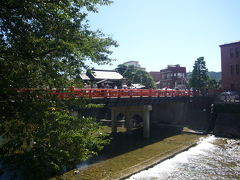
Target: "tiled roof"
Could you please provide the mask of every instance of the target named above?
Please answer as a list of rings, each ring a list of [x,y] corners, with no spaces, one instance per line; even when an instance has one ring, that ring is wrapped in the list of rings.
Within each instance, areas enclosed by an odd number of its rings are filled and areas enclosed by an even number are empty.
[[[80,78],[83,80],[90,80],[90,78],[85,74],[80,74]]]
[[[91,73],[95,79],[104,79],[115,80],[119,80],[124,79],[122,75],[115,71],[105,70],[92,70]]]

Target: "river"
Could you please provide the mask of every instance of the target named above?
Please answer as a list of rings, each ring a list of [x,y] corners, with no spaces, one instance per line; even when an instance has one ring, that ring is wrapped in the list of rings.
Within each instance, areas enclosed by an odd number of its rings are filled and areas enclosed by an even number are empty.
[[[151,168],[142,171],[128,178],[128,180],[164,180],[168,179],[173,180],[208,180],[240,180],[240,140],[229,139],[225,138],[218,138],[212,135],[207,137],[200,140],[197,145],[175,156],[156,165]]]

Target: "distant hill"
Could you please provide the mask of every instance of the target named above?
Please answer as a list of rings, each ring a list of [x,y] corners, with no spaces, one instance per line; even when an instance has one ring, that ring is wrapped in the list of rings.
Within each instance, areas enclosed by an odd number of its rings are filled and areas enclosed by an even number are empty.
[[[221,72],[215,72],[211,71],[209,72],[208,73],[209,77],[218,81],[221,80]]]
[[[221,80],[221,72],[215,72],[212,71],[208,72],[208,75],[209,77],[218,81]],[[187,79],[190,79],[192,72],[187,72]]]

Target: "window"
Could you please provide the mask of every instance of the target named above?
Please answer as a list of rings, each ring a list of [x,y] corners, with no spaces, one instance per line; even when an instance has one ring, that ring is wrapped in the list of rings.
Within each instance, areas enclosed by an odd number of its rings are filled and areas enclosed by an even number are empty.
[[[180,78],[184,77],[183,76],[183,73],[177,73],[177,77]]]
[[[233,49],[231,47],[230,52],[230,58],[233,58]]]
[[[235,74],[234,73],[234,67],[235,66],[231,65],[231,75]]]
[[[235,48],[235,55],[237,59],[239,56],[239,52],[238,48],[239,47]]]
[[[171,78],[171,73],[168,73],[167,75],[167,79]]]
[[[236,74],[239,74],[239,64],[236,64]]]

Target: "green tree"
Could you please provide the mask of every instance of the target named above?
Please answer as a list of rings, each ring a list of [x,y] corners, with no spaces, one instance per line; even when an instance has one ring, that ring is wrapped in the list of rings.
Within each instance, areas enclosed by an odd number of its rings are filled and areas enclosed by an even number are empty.
[[[140,69],[133,66],[128,66],[121,64],[116,68],[116,71],[120,73],[121,75],[127,79],[127,82],[129,85],[133,83],[136,83],[144,85],[147,88],[154,88],[156,87],[154,82],[150,74],[149,73],[145,71]]]
[[[91,61],[100,64],[105,64],[111,61],[108,55],[111,54],[110,47],[117,46],[117,43],[99,31],[91,31],[87,19],[87,12],[98,12],[97,5],[108,5],[112,2],[108,0],[93,0],[85,1],[63,0],[59,1],[39,0],[17,0],[5,1],[0,3],[0,99],[1,103],[0,112],[0,136],[4,139],[0,146],[0,158],[5,168],[9,163],[13,167],[17,166],[26,178],[31,179],[42,179],[50,176],[62,171],[64,167],[69,167],[91,156],[101,149],[106,142],[105,136],[102,132],[101,127],[90,117],[85,117],[80,114],[78,117],[72,117],[70,113],[69,108],[77,104],[82,108],[89,108],[88,101],[71,98],[71,92],[68,99],[60,99],[57,94],[54,94],[47,89],[55,88],[60,89],[74,85],[74,81],[68,81],[72,78],[77,77],[83,68],[88,68],[84,62]],[[21,88],[32,88],[25,91]]]
[[[210,89],[215,89],[219,88],[219,82],[217,80],[210,78],[207,80],[207,88]]]
[[[119,64],[116,69],[116,71],[120,73],[121,75],[126,71],[128,67],[127,66],[123,64]]]
[[[195,90],[200,90],[203,94],[207,86],[208,77],[207,73],[208,71],[206,67],[206,64],[204,60],[204,57],[199,57],[195,62],[193,67],[193,71],[191,77],[189,81],[190,86]]]

